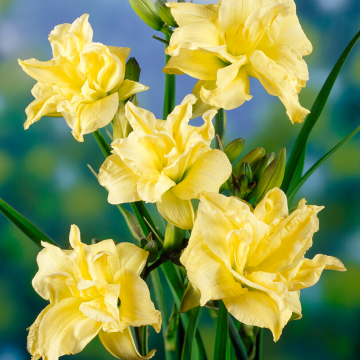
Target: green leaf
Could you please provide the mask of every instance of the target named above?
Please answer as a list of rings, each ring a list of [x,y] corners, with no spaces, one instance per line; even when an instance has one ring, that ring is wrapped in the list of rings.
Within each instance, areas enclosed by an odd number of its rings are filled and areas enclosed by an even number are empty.
[[[185,360],[192,359],[191,352],[192,354],[192,348],[195,332],[196,332],[199,319],[200,311],[200,306],[197,307],[190,310],[190,316],[187,327],[186,329],[184,342],[183,347],[181,360]]]
[[[288,195],[288,199],[289,203],[290,203],[298,191],[301,187],[314,172],[319,167],[333,154],[342,146],[347,142],[360,130],[360,126],[359,126],[351,133],[339,143],[331,150],[315,163],[306,173],[299,181],[294,187],[290,194]]]
[[[229,332],[230,338],[235,349],[235,352],[238,360],[247,360],[248,358],[247,351],[245,346],[239,334],[238,330],[237,330],[233,321],[230,316],[229,321]]]
[[[165,350],[167,351],[174,352],[176,349],[176,343],[177,331],[179,324],[179,312],[175,304],[174,305],[172,311],[167,328],[166,327],[165,342]],[[165,328],[164,323],[163,326]]]
[[[41,241],[47,242],[53,245],[59,246],[49,237],[18,212],[8,204],[4,200],[0,199],[0,210],[6,218],[16,226],[26,235],[34,242],[42,248]]]
[[[226,359],[229,352],[228,346],[229,332],[229,317],[228,312],[222,300],[219,300],[219,311],[216,330],[215,346],[214,351],[214,360],[222,360]]]
[[[261,360],[262,358],[262,351],[263,335],[264,329],[262,328],[260,328],[257,336],[256,345],[256,351],[254,360]]]
[[[224,143],[224,139],[227,121],[225,109],[219,109],[216,115],[215,114],[215,119],[214,124],[215,134],[219,136],[222,146]],[[219,144],[217,139],[215,136],[215,145],[216,149],[220,149],[220,144]]]
[[[287,194],[301,177],[304,165],[305,155],[308,139],[313,128],[320,116],[339,73],[343,66],[348,56],[360,37],[360,30],[351,41],[346,48],[335,65],[323,86],[311,110],[311,112],[307,117],[295,143],[287,164],[286,171],[282,187],[283,191]]]
[[[95,138],[105,157],[107,157],[111,155],[111,148],[107,141],[105,140],[103,136],[99,130],[96,130],[93,134]]]

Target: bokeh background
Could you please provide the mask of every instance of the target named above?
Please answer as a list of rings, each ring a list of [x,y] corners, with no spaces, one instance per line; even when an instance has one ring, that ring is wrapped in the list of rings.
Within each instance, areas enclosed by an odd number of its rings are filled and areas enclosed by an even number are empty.
[[[32,100],[30,90],[34,83],[18,66],[16,58],[48,60],[52,54],[46,37],[55,25],[73,21],[84,12],[89,13],[94,32],[94,40],[108,45],[132,47],[131,56],[135,56],[142,68],[141,81],[152,89],[139,95],[140,106],[153,111],[159,119],[162,113],[163,86],[164,78],[162,71],[164,59],[163,44],[151,38],[155,31],[147,27],[135,14],[126,0],[0,0],[0,197],[7,201],[67,249],[70,225],[74,223],[80,227],[85,243],[96,237],[101,239],[112,238],[117,241],[133,241],[117,208],[107,203],[105,190],[99,186],[85,164],[91,164],[96,171],[104,160],[92,135],[86,135],[84,143],[77,143],[73,138],[64,120],[60,118],[44,118],[26,131],[22,130],[25,117],[24,109]],[[360,316],[360,136],[356,136],[315,173],[298,194],[298,198],[304,197],[312,204],[325,205],[326,209],[320,213],[320,232],[316,234],[311,254],[322,253],[339,257],[349,269],[347,273],[325,272],[321,280],[315,287],[302,291],[303,319],[288,324],[277,344],[273,343],[269,331],[265,331],[264,360],[337,359],[356,359],[360,352],[359,329]],[[0,360],[20,360],[29,358],[26,348],[27,328],[46,304],[32,289],[31,280],[37,271],[36,258],[39,249],[0,214]],[[314,46],[313,54],[306,58],[310,72],[310,80],[300,96],[303,106],[310,108],[319,90],[342,51],[360,28],[360,4],[358,0],[297,0],[298,15],[305,31]],[[226,141],[242,136],[246,141],[245,153],[259,146],[276,153],[284,146],[290,151],[301,125],[291,125],[279,100],[267,94],[256,80],[250,86],[254,98],[239,109],[228,112],[228,128]],[[323,113],[311,136],[307,155],[306,168],[310,167],[314,162],[360,124],[360,44],[348,59],[338,79]],[[111,359],[109,355],[96,339],[74,359]],[[200,327],[205,337],[210,359],[212,355],[214,322],[203,310]],[[184,75],[177,77],[177,104],[191,90],[195,80]],[[159,348],[156,359],[164,358],[158,339],[152,331],[150,342]]]

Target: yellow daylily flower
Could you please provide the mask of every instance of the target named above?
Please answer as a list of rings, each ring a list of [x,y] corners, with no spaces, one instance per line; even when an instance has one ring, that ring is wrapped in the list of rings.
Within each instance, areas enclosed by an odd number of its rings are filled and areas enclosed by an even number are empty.
[[[192,115],[192,107],[196,100],[195,95],[187,95],[180,105],[176,106],[166,120],[157,120],[151,112],[137,107],[130,102],[125,105],[125,115],[133,130],[126,139],[119,138],[112,143],[113,154],[107,158],[101,167],[98,178],[101,185],[107,188],[109,192],[108,201],[112,204],[140,201],[155,203],[161,215],[172,224],[183,229],[189,229],[193,228],[194,212],[191,199],[199,199],[201,192],[218,192],[220,187],[231,174],[231,165],[226,155],[218,150],[212,150],[209,145],[214,137],[214,128],[211,122],[217,111],[211,109],[203,115],[204,124],[198,128],[187,124]]]
[[[29,330],[27,347],[34,360],[41,358],[45,360],[57,360],[60,356],[79,353],[97,334],[106,349],[115,357],[127,360],[136,360],[153,358],[155,349],[143,358],[138,352],[131,334],[130,326],[137,327],[150,324],[159,333],[161,325],[161,313],[156,310],[150,298],[150,293],[145,281],[139,277],[146,263],[148,252],[130,243],[120,243],[115,246],[114,240],[105,240],[89,246],[81,242],[79,228],[72,224],[70,235],[70,244],[73,250],[64,250],[42,241],[44,248],[39,254],[37,258],[39,269],[33,280],[32,284],[38,295],[51,302],[39,315]]]
[[[56,26],[49,36],[50,44],[52,48],[53,59],[45,62],[31,59],[19,62],[23,70],[30,76],[38,81],[32,89],[32,93],[35,99],[26,109],[27,119],[24,125],[25,129],[45,116],[64,117],[76,140],[83,142],[83,136],[107,125],[113,118],[118,109],[119,103],[136,93],[147,90],[147,87],[137,82],[124,79],[126,60],[130,52],[130,48],[108,46],[92,41],[93,31],[88,21],[89,14],[84,14],[71,24],[66,23]]]
[[[181,306],[183,312],[199,305],[204,306],[207,301],[222,299],[227,309],[237,319],[244,324],[270,328],[276,342],[279,338],[283,328],[290,319],[301,318],[300,290],[316,284],[323,270],[328,269],[346,271],[344,265],[336,258],[318,254],[312,259],[305,259],[305,253],[312,245],[313,234],[318,231],[319,225],[317,214],[324,207],[314,206],[307,206],[304,199],[300,201],[296,210],[289,215],[286,195],[277,187],[268,192],[262,201],[253,209],[245,202],[233,197],[229,198],[219,194],[201,194],[197,217],[188,246],[179,259],[186,269],[190,283],[184,295]]]
[[[163,71],[170,74],[187,74],[199,80],[193,91],[196,96],[202,100],[198,102],[196,113],[210,107],[221,108],[228,110],[236,108],[253,97],[249,94],[250,86],[249,77],[256,77],[270,95],[278,96],[285,106],[291,122],[296,123],[302,122],[309,111],[301,106],[298,99],[298,94],[308,79],[308,68],[302,57],[311,54],[312,46],[302,29],[296,14],[296,7],[293,0],[223,0],[213,5],[206,5],[172,2],[167,4],[179,27],[175,29],[165,53],[172,56]]]

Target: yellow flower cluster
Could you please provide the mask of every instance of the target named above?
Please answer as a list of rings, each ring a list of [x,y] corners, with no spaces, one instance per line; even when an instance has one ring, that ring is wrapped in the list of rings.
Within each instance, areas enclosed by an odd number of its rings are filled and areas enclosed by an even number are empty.
[[[137,327],[150,324],[159,333],[161,326],[161,313],[155,309],[150,297],[150,292],[145,282],[139,276],[146,264],[148,252],[130,243],[120,243],[115,246],[114,240],[105,240],[89,246],[81,242],[79,228],[72,224],[69,241],[73,250],[62,250],[57,247],[44,242],[42,244],[45,248],[40,252],[37,259],[39,270],[33,280],[33,286],[39,295],[50,303],[39,315],[29,330],[27,347],[34,360],[41,358],[45,360],[57,360],[59,356],[79,353],[97,334],[104,347],[116,358],[136,360],[151,358],[154,354],[154,349],[145,358],[139,354],[135,346],[130,327]]]
[[[125,63],[130,52],[130,48],[125,48],[108,46],[92,41],[93,31],[88,21],[89,15],[85,14],[70,24],[63,24],[56,26],[50,34],[49,39],[53,54],[53,59],[44,62],[33,59],[19,62],[24,71],[33,78],[38,81],[32,89],[32,93],[35,99],[26,109],[27,119],[24,125],[25,129],[45,116],[64,117],[76,140],[83,142],[83,135],[90,133],[109,124],[118,110],[119,102],[124,100],[136,93],[147,90],[147,87],[134,81],[124,79],[125,71]]]
[[[194,89],[194,94],[201,99],[197,105],[200,112],[210,106],[230,110],[240,106],[251,98],[249,77],[257,78],[270,95],[278,96],[285,106],[290,120],[297,123],[302,122],[309,111],[299,105],[298,94],[308,79],[308,68],[302,57],[311,54],[312,46],[302,30],[297,17],[294,0],[223,0],[214,5],[201,5],[183,2],[172,2],[168,4],[179,27],[175,30],[166,53],[172,56],[163,71],[170,74],[187,74],[199,80]]]

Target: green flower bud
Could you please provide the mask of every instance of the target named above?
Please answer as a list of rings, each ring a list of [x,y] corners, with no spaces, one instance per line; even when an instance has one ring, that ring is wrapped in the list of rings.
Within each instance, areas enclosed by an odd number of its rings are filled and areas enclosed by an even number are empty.
[[[148,257],[147,262],[151,263],[155,261],[157,259],[158,255],[158,247],[157,243],[153,240],[151,240],[145,245],[144,250],[145,250],[149,252],[149,256]]]
[[[233,163],[235,162],[240,155],[243,149],[245,141],[241,138],[239,138],[234,140],[225,147],[224,152],[227,156],[230,162]]]
[[[252,177],[253,177],[251,168],[248,162],[244,161],[246,162],[243,162],[240,168],[239,174],[238,174],[239,176],[244,175],[246,175],[251,182]]]
[[[248,192],[249,178],[247,175],[242,174],[239,178],[240,188],[241,195],[245,195]]]
[[[233,174],[239,174],[240,168],[241,166],[245,161],[248,162],[251,167],[253,173],[254,173],[257,167],[264,156],[265,154],[265,149],[264,149],[260,147],[255,149],[243,157],[235,167],[233,172],[235,173]]]
[[[170,255],[171,254],[181,249],[182,247],[184,236],[184,230],[177,227],[171,224],[168,224],[166,229],[164,242],[163,251],[165,253]]]
[[[92,240],[91,238],[91,244],[96,244],[100,242],[101,241],[97,238],[93,238]]]
[[[254,180],[257,184],[259,181],[259,180],[267,167],[273,161],[275,157],[275,153],[271,152],[273,153],[269,153],[264,156],[256,170],[256,173],[254,173]]]
[[[174,27],[178,27],[178,25],[175,20],[171,13],[171,12],[170,8],[166,6],[166,0],[156,0],[155,5],[158,14],[163,21],[168,25]]]
[[[146,239],[142,237],[139,241],[139,247],[143,249],[144,249],[147,244],[148,243]]]
[[[149,26],[155,30],[160,30],[163,25],[164,25],[164,21],[161,19],[156,10],[155,3],[151,0],[129,0],[129,2],[131,6],[138,16]]]
[[[138,63],[134,57],[131,57],[127,62],[126,64],[125,71],[124,79],[130,80],[138,82],[139,81],[141,69]]]
[[[286,150],[287,149],[283,148],[278,155],[270,164],[266,169],[262,175],[256,188],[254,195],[255,199],[254,206],[256,206],[263,198],[268,191],[276,187],[280,188],[284,177],[285,172],[286,160]]]

